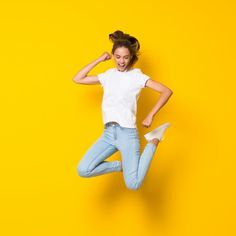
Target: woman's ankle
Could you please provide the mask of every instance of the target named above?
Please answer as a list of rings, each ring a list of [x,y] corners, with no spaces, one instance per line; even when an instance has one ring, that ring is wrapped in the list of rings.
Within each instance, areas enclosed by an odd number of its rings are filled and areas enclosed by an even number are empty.
[[[155,138],[151,140],[150,141],[150,142],[155,144],[157,146],[158,145],[160,141],[156,138]]]

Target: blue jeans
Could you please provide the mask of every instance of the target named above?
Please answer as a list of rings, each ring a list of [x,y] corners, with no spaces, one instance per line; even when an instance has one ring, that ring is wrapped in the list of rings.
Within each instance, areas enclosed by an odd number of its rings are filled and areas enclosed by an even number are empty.
[[[152,142],[148,142],[145,147],[141,156],[140,155],[140,145],[139,134],[137,128],[128,128],[122,127],[118,124],[113,124],[113,126],[104,127],[104,132],[88,150],[83,157],[79,163],[77,169],[79,176],[84,177],[91,177],[108,173],[115,172],[123,172],[124,179],[126,184],[127,188],[134,190],[138,189],[141,185],[147,172],[153,156],[156,150],[157,146]],[[119,150],[120,151],[122,164],[119,160],[113,161],[104,161],[110,156]]]

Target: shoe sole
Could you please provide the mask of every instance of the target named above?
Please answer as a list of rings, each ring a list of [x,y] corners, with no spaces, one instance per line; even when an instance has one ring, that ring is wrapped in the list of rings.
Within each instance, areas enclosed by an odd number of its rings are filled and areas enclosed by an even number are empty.
[[[159,126],[153,130],[144,135],[144,137],[145,137],[147,141],[149,141],[155,138],[157,138],[159,141],[164,140],[164,133],[163,136],[160,140],[156,137],[153,136],[153,132],[154,133],[158,130],[162,128],[164,125],[166,128],[167,129],[171,124],[168,122],[165,123]]]

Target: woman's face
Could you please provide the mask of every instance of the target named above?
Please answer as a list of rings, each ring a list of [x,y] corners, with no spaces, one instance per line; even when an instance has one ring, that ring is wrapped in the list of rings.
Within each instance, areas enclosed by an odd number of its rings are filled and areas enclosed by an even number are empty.
[[[128,68],[129,63],[131,59],[131,56],[128,48],[124,47],[120,47],[116,49],[113,56],[114,58],[115,63],[118,70],[124,72],[122,71],[126,71]]]

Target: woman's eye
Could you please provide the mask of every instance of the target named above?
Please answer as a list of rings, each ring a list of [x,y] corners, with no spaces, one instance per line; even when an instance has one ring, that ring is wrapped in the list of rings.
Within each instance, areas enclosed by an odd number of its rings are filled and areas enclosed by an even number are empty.
[[[128,60],[130,58],[125,58],[123,59]],[[120,57],[116,57],[116,59],[120,59]]]

